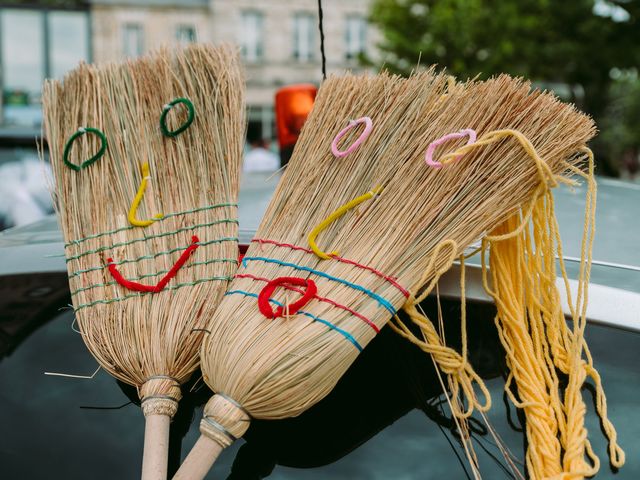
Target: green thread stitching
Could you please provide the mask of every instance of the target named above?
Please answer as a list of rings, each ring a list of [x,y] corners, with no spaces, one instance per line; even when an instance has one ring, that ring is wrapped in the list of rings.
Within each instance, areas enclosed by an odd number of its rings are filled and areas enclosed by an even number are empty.
[[[179,251],[185,250],[189,246],[182,246],[173,249],[156,253],[152,255],[146,255],[138,257],[134,259],[127,259],[117,262],[113,262],[114,265],[120,265],[128,263],[135,263],[141,260],[158,258],[158,256],[170,254]],[[227,242],[228,241],[233,241],[238,242],[238,237],[224,237],[222,238],[213,240],[206,242],[197,242],[197,245],[202,246],[206,246],[211,244]],[[75,271],[68,276],[72,278],[79,275],[79,274],[94,270],[99,270],[105,268],[105,266],[98,267],[92,267],[89,269]]]
[[[102,270],[108,266],[103,265],[101,266],[93,267],[85,269],[79,270],[68,276],[69,279],[73,278],[82,274],[94,271]],[[218,260],[213,260],[205,262],[196,262],[190,265],[202,265],[210,263],[221,262],[237,263],[237,259],[216,259]],[[124,262],[113,262],[114,265],[119,265]],[[148,275],[151,276],[151,274]]]
[[[230,219],[224,219],[202,224],[198,224],[181,228],[174,231],[165,232],[145,237],[114,244],[113,245],[100,247],[96,249],[83,252],[67,258],[66,262],[78,259],[87,255],[98,253],[118,247],[130,245],[136,243],[180,233],[185,231],[194,230],[192,229],[207,227],[223,223],[234,223],[238,224],[238,220]]]
[[[126,295],[122,297],[118,297],[107,300],[97,300],[93,302],[79,305],[75,308],[75,313],[81,309],[93,306],[99,304],[109,304],[118,302],[130,298],[148,295],[154,293],[160,293],[158,292],[141,292],[139,293]],[[174,290],[187,286],[194,286],[203,283],[213,281],[228,281],[232,280],[232,276],[223,276],[221,277],[212,277],[200,279],[193,282],[183,283],[177,284],[173,286],[165,288],[163,291]]]
[[[158,223],[166,219],[180,215],[190,214],[222,207],[237,207],[238,203],[219,203],[221,204],[216,204],[178,212],[169,213],[164,215],[163,218],[157,220]],[[90,235],[86,237],[69,241],[64,246],[65,248],[72,245],[81,243],[88,240],[97,238],[137,228],[133,226],[126,226],[113,230]]]
[[[237,264],[237,259],[215,259],[206,261],[190,263],[184,266],[183,269],[195,266],[201,266],[216,263],[230,263]],[[80,288],[70,293],[72,297],[81,292],[84,291],[99,287],[105,287],[119,284],[116,282],[109,282],[107,283],[95,284]],[[136,281],[165,274],[169,272],[169,270],[163,270],[155,273],[151,273],[132,278],[126,278],[130,281]],[[108,267],[106,266],[96,267],[95,270],[101,270]]]

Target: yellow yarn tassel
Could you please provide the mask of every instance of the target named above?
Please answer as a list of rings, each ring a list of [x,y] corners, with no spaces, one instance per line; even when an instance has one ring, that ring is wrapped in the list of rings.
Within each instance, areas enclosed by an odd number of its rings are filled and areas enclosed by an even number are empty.
[[[511,372],[509,380],[514,379],[517,386],[519,400],[508,390],[509,395],[515,405],[525,410],[528,444],[526,456],[527,471],[532,479],[582,479],[598,472],[600,463],[591,447],[584,424],[586,408],[580,389],[589,375],[596,384],[596,408],[609,441],[609,453],[612,464],[620,468],[624,462],[624,453],[617,443],[615,429],[607,417],[606,400],[599,377],[594,368],[584,337],[592,245],[595,228],[595,208],[596,186],[593,173],[593,156],[586,150],[590,173],[586,174],[575,168],[569,168],[586,179],[588,185],[577,297],[574,305],[562,257],[562,249],[551,191],[543,184],[527,208],[507,220],[483,240],[483,282],[486,290],[494,299],[497,309],[496,323]],[[566,288],[574,327],[569,329],[561,307],[560,294],[556,286],[556,251],[560,259],[561,273]],[[563,395],[557,371],[568,380]],[[486,265],[485,256],[490,249],[490,270]]]
[[[619,467],[624,464],[625,456],[617,441],[616,431],[607,416],[606,398],[584,338],[593,235],[595,230],[595,209],[596,185],[594,177],[593,154],[586,147],[583,152],[589,165],[588,174],[566,163],[568,170],[584,178],[588,185],[578,288],[574,304],[562,255],[562,248],[551,189],[560,182],[571,184],[575,182],[553,174],[532,145],[520,132],[513,130],[498,130],[486,134],[475,143],[464,146],[442,158],[443,164],[470,151],[506,138],[514,138],[536,164],[541,183],[527,204],[483,239],[481,249],[484,288],[493,298],[497,308],[496,324],[501,342],[504,346],[510,373],[504,389],[512,402],[525,413],[528,444],[525,463],[531,480],[572,480],[594,475],[599,469],[599,460],[592,450],[584,423],[586,407],[580,390],[588,376],[593,380],[596,390],[596,409],[609,442],[609,455],[612,465]],[[432,279],[418,298],[412,297],[403,308],[421,331],[423,338],[417,338],[396,316],[396,323],[389,322],[393,329],[433,356],[440,369],[449,375],[453,398],[463,393],[470,408],[462,412],[452,403],[454,415],[465,419],[476,408],[484,410],[490,406],[490,398],[485,386],[466,360],[466,335],[464,305],[464,275],[461,279],[463,315],[462,341],[464,345],[462,355],[446,346],[430,320],[418,311],[418,304],[432,291],[441,275],[451,267],[459,247],[450,240],[445,240],[435,249],[424,276],[413,288],[422,288],[428,277]],[[562,310],[560,294],[556,285],[556,252],[567,293],[573,325],[570,329]],[[435,266],[445,246],[449,249],[444,266],[436,271]],[[480,405],[473,388],[475,381],[487,399],[484,405]],[[517,387],[517,396],[510,390],[514,380]],[[566,379],[566,387],[562,390],[560,378]],[[485,260],[490,250],[490,270]],[[460,262],[464,270],[464,256]]]

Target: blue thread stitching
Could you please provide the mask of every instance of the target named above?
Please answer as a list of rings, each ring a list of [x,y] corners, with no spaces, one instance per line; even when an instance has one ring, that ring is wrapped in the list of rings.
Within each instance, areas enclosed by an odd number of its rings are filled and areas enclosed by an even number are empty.
[[[320,318],[308,312],[302,310],[298,310],[297,314],[301,314],[313,319],[313,320],[325,325],[331,329],[336,331],[342,335],[348,340],[361,352],[363,348],[351,334],[328,321]],[[233,294],[240,294],[256,298],[260,296],[257,294],[241,290],[233,290],[226,293],[225,292],[225,296]],[[285,306],[282,303],[273,299],[269,299],[270,302],[274,304],[283,307]]]
[[[259,260],[269,263],[273,263],[294,268],[298,270],[306,271],[314,274],[346,285],[364,293],[376,300],[379,304],[385,308],[393,315],[395,315],[396,311],[392,304],[387,300],[362,286],[337,277],[335,277],[326,273],[312,268],[265,257],[244,257],[242,261],[243,266],[246,267],[246,262],[250,260]]]

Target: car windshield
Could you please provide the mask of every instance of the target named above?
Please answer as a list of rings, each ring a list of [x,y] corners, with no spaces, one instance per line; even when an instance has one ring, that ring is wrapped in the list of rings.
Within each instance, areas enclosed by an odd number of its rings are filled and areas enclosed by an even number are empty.
[[[0,443],[4,478],[42,478],[52,471],[61,478],[81,478],[89,470],[92,478],[131,478],[138,475],[144,423],[140,411],[131,402],[138,402],[137,393],[99,369],[74,328],[74,313],[65,305],[69,302],[65,274],[34,275],[0,278],[1,306],[3,314],[0,360],[0,424],[4,425]],[[249,479],[254,478],[318,479],[323,478],[472,478],[455,422],[451,418],[439,379],[428,356],[386,328],[364,352],[331,394],[317,405],[295,419],[253,422],[244,439],[225,451],[207,478]],[[512,470],[522,471],[523,451],[522,419],[504,396],[504,357],[493,322],[493,307],[481,304],[469,305],[470,358],[489,386],[494,405],[485,418],[477,413],[471,423],[472,444],[484,478],[519,478]],[[607,327],[591,326],[586,335],[608,395],[611,419],[617,427],[619,440],[631,461],[615,478],[635,480],[640,474],[640,441],[640,419],[634,400],[640,380],[634,356],[640,345],[640,335]],[[202,406],[211,393],[197,376],[187,387],[172,429],[171,464],[174,470],[197,438]],[[459,302],[443,300],[440,305],[447,334],[453,344],[459,343]],[[587,386],[587,425],[595,452],[603,458],[607,451]],[[432,299],[423,305],[427,312],[437,315],[437,304]],[[45,372],[63,374],[67,377],[45,375]]]

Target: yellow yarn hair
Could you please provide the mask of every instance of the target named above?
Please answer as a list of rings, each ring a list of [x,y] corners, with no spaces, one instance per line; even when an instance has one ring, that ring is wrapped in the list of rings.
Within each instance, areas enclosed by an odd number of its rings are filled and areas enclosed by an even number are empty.
[[[442,164],[469,151],[508,137],[514,138],[536,164],[542,182],[530,202],[496,228],[481,241],[483,286],[495,301],[497,312],[495,321],[510,371],[505,389],[513,404],[525,412],[528,444],[526,463],[529,479],[572,480],[594,475],[599,469],[599,460],[592,450],[584,423],[586,407],[580,390],[588,376],[593,380],[596,390],[596,409],[609,442],[609,455],[612,465],[619,467],[624,464],[624,453],[617,443],[616,431],[607,416],[606,400],[599,375],[595,369],[584,338],[593,235],[595,230],[595,211],[596,189],[592,152],[586,148],[582,153],[589,165],[587,174],[567,163],[568,170],[584,179],[588,185],[578,287],[574,304],[562,256],[562,248],[551,189],[559,182],[574,183],[564,178],[553,174],[528,140],[516,130],[501,130],[487,133],[475,143],[463,147],[441,159]],[[461,279],[461,293],[463,305],[462,332],[462,355],[446,346],[430,320],[418,311],[417,304],[433,290],[439,278],[451,265],[458,249],[454,242],[445,240],[435,252],[424,276],[435,276],[419,297],[412,297],[404,308],[413,322],[420,327],[423,338],[416,338],[396,316],[396,324],[390,323],[393,329],[432,355],[442,371],[448,374],[452,397],[456,398],[461,390],[467,399],[468,409],[461,412],[458,402],[451,402],[453,414],[460,418],[468,417],[475,408],[486,410],[490,405],[490,398],[482,381],[467,362],[464,302],[464,275]],[[556,252],[574,325],[570,328],[562,311],[560,294],[556,285]],[[432,272],[435,260],[447,245],[450,251],[448,264],[441,270]],[[486,398],[484,405],[480,403],[472,387],[476,382]],[[509,388],[514,380],[518,390],[518,399]],[[489,269],[486,262],[486,252],[490,252]],[[567,386],[562,390],[559,375]],[[461,259],[463,275],[465,262]]]

